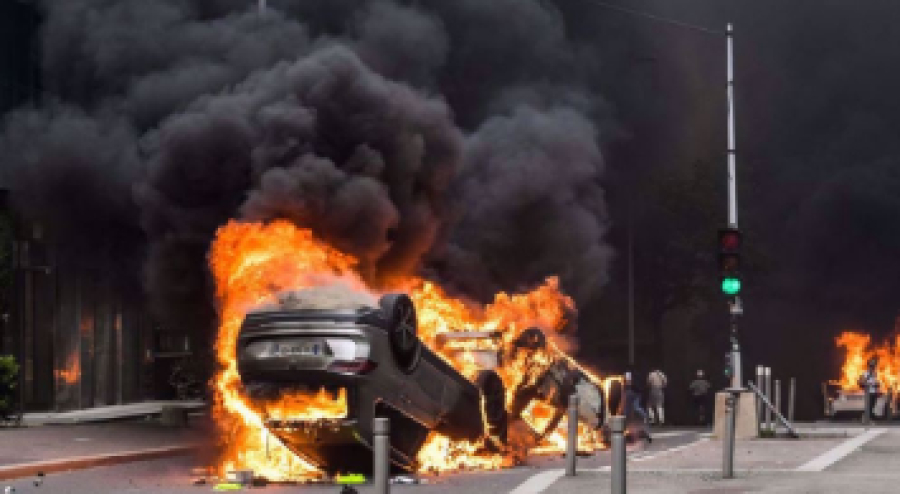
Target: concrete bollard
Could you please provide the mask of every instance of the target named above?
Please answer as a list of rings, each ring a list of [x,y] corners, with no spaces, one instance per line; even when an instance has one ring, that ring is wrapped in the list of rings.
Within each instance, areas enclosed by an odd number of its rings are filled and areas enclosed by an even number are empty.
[[[576,472],[577,443],[578,437],[578,410],[579,402],[577,394],[570,395],[568,413],[568,432],[566,452],[566,476],[575,476]]]
[[[796,390],[796,380],[792,377],[790,380],[789,388],[788,405],[788,421],[793,423],[794,419],[795,394]]]
[[[626,455],[625,438],[624,434],[626,426],[626,421],[624,416],[612,416],[609,421],[611,433],[611,494],[626,494]]]
[[[729,393],[725,402],[725,431],[723,443],[723,478],[731,480],[734,476],[733,466],[735,438],[735,429],[736,415],[735,410],[736,406],[736,397],[734,393]]]
[[[389,494],[389,467],[390,463],[389,442],[389,419],[377,417],[373,422],[373,459],[374,463],[373,468],[373,481],[376,494]]]

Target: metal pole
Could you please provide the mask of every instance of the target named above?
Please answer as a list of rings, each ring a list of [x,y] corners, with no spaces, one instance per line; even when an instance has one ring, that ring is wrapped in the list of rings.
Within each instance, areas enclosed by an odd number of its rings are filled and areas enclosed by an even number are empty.
[[[727,151],[728,157],[728,218],[729,226],[736,229],[738,225],[737,210],[736,169],[735,132],[734,99],[733,56],[733,25],[728,22],[726,31],[727,39],[727,70],[728,84],[727,88],[728,108],[728,147]]]
[[[578,433],[578,398],[577,394],[572,394],[569,399],[568,422],[568,432],[566,454],[566,476],[576,476],[576,461]]]
[[[632,212],[629,203],[628,248],[628,336],[629,366],[633,368],[635,363],[635,359],[634,302],[634,281],[633,258],[633,233]]]
[[[789,384],[788,409],[788,420],[793,423],[794,417],[795,394],[796,380],[792,377]]]
[[[624,432],[625,430],[625,416],[614,416],[610,418],[611,442],[611,494],[626,494],[626,453]]]
[[[725,406],[725,430],[723,450],[723,478],[730,479],[734,477],[733,465],[734,461],[735,425],[735,411],[737,396],[735,392],[730,392],[726,397]]]
[[[774,380],[774,404],[775,408],[778,413],[782,413],[781,402],[781,383],[779,379]],[[777,422],[773,422],[773,431],[777,426]]]
[[[726,31],[727,45],[727,92],[728,114],[727,122],[728,126],[727,132],[728,136],[727,149],[728,161],[727,165],[728,189],[728,223],[730,228],[738,228],[736,180],[736,162],[735,139],[733,48],[733,25],[728,22]],[[733,375],[731,387],[736,389],[743,387],[743,380],[740,350],[737,328],[737,316],[744,311],[740,306],[740,297],[735,297],[731,309],[731,327]]]
[[[767,400],[772,404],[772,391],[771,368],[766,366],[765,371],[765,389],[764,393]],[[766,408],[765,413],[765,429],[767,432],[771,430],[771,424],[772,420],[771,413],[770,409]]]
[[[757,423],[758,431],[762,431],[763,417],[764,411],[762,401],[759,397],[756,398],[757,410]],[[759,389],[764,389],[764,367],[759,364],[756,368],[756,387]]]
[[[385,418],[376,417],[373,422],[373,440],[374,458],[373,472],[374,476],[373,480],[376,494],[389,494],[389,420]]]

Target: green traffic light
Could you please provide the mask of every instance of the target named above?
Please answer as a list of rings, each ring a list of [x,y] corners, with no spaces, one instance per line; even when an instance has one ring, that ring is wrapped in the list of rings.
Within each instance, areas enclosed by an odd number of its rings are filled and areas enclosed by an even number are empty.
[[[722,292],[727,295],[736,295],[740,292],[741,288],[741,283],[740,279],[736,278],[722,278],[721,288]]]

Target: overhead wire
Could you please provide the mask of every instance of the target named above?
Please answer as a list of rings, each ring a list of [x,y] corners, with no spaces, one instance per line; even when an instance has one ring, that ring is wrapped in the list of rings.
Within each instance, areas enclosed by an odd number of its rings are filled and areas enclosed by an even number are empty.
[[[580,0],[582,1],[603,7],[623,13],[656,21],[662,23],[702,32],[706,34],[719,35],[723,36],[727,34],[725,31],[718,30],[678,20],[624,7],[606,2],[601,0]]]

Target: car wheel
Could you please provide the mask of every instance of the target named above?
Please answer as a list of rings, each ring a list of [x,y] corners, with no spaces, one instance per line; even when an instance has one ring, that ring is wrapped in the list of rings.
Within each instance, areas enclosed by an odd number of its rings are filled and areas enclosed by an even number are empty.
[[[502,443],[507,443],[507,412],[505,406],[505,387],[500,377],[495,371],[487,370],[482,370],[478,372],[475,380],[475,384],[481,394],[482,406],[484,417],[487,423],[487,434],[492,437],[499,438]]]
[[[417,336],[417,319],[414,304],[407,294],[388,294],[380,298],[380,307],[388,322],[388,333],[390,344],[396,360],[401,368],[406,369],[412,368],[418,355],[419,343]]]

